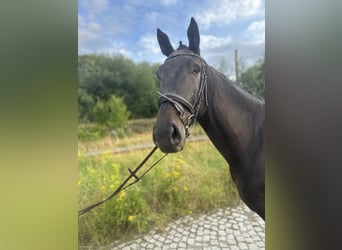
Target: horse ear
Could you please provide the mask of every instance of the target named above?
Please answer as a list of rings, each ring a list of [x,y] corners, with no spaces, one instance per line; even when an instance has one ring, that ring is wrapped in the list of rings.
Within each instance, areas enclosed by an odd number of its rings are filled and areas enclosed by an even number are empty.
[[[189,48],[195,53],[199,55],[200,54],[200,50],[199,46],[200,42],[200,38],[198,26],[194,18],[192,16],[191,18],[190,24],[187,31],[187,32],[189,43]]]
[[[157,37],[160,48],[163,54],[168,57],[174,50],[171,44],[167,35],[158,28],[157,29]]]

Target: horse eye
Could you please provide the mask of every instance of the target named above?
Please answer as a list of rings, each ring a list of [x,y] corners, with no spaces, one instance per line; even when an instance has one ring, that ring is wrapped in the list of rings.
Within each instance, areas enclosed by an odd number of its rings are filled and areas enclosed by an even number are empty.
[[[196,65],[193,69],[192,73],[196,74],[200,72],[201,70],[199,65]]]

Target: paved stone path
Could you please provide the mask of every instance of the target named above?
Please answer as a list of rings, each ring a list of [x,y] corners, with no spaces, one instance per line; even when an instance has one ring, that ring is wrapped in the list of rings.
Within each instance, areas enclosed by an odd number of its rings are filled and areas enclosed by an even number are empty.
[[[265,249],[265,222],[247,207],[242,202],[239,206],[232,208],[221,209],[209,214],[196,217],[192,217],[188,216],[171,223],[162,232],[154,230],[143,236],[129,242],[123,243],[118,245],[114,242],[110,247],[111,250],[123,249],[124,250],[147,249],[158,249],[162,250],[167,249],[219,249],[235,250],[260,249]]]

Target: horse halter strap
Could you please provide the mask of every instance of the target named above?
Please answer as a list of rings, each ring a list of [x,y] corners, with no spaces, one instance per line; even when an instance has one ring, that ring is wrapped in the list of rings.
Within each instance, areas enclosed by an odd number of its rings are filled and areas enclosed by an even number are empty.
[[[167,102],[171,103],[176,110],[180,119],[184,125],[187,138],[190,134],[189,129],[193,124],[198,117],[199,112],[203,98],[205,98],[206,107],[208,105],[207,94],[207,77],[205,71],[205,64],[204,60],[200,56],[193,54],[180,53],[173,56],[167,58],[166,60],[179,56],[187,56],[198,57],[202,63],[201,68],[200,85],[197,94],[197,98],[194,104],[192,104],[184,98],[176,94],[168,93],[164,94],[157,92],[160,97],[158,102],[160,107],[161,103]],[[185,107],[190,113],[190,115],[186,117],[186,113],[184,109]]]

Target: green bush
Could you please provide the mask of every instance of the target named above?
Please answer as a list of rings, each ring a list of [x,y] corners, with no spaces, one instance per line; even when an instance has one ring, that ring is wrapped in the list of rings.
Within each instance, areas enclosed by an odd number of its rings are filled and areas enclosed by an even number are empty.
[[[94,117],[94,121],[99,124],[105,126],[109,129],[116,129],[121,127],[127,123],[130,113],[127,109],[127,107],[122,98],[112,95],[108,101],[106,101],[98,100],[92,111]]]
[[[102,126],[91,126],[83,125],[78,127],[78,139],[81,141],[95,141],[100,139],[104,136],[106,132],[106,128],[105,128]]]

